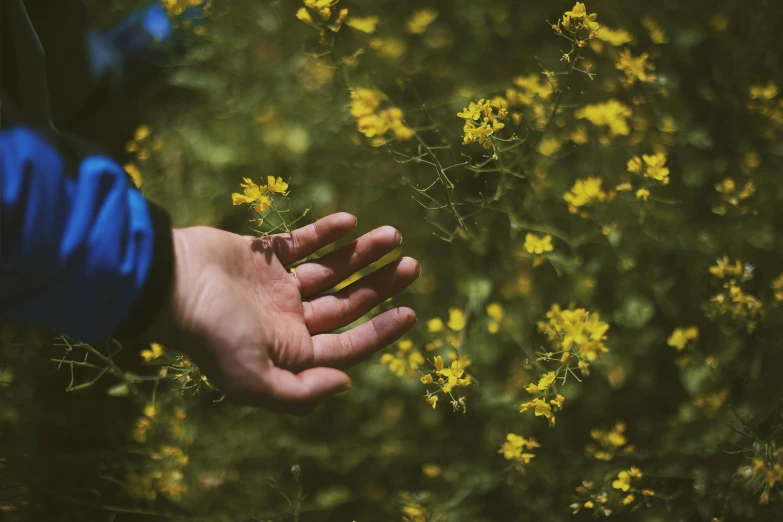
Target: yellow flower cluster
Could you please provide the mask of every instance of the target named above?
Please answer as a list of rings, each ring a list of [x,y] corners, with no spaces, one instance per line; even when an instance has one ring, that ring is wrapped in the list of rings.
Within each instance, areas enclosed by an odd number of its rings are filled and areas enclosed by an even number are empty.
[[[783,127],[783,98],[779,98],[779,89],[776,83],[771,81],[766,84],[760,84],[751,86],[749,90],[749,100],[747,106],[751,112],[758,114],[771,123],[773,128]],[[773,134],[767,137],[773,137]]]
[[[453,392],[455,387],[466,387],[471,385],[472,381],[472,376],[465,371],[471,364],[469,357],[464,355],[457,358],[455,354],[451,353],[452,362],[450,366],[446,367],[441,356],[435,356],[432,361],[434,369],[420,377],[422,384],[429,385],[435,385],[437,389],[427,392],[424,400],[434,408],[437,406],[439,392],[450,396],[452,406],[455,411],[466,410],[465,397],[454,397]]]
[[[641,479],[643,475],[641,471],[635,467],[618,472],[617,478],[613,480],[611,489],[595,488],[596,482],[584,480],[575,490],[582,499],[569,505],[575,515],[583,509],[593,509],[596,515],[611,516],[615,510],[627,509],[632,512],[638,509],[639,505],[626,508],[636,501],[635,493],[641,493],[647,505],[648,499],[655,496],[655,491],[651,489],[636,489],[632,481]],[[606,505],[613,506],[610,508]]]
[[[372,144],[377,146],[385,143],[391,138],[387,138],[387,133],[391,132],[396,139],[403,141],[411,139],[414,135],[414,131],[403,122],[403,113],[398,107],[391,107],[380,109],[383,99],[382,94],[376,90],[367,88],[356,88],[351,93],[351,102],[350,111],[351,115],[356,121],[358,130],[367,137],[371,139]]]
[[[714,318],[726,317],[731,320],[744,323],[748,331],[754,330],[758,322],[764,315],[763,303],[756,297],[746,292],[743,288],[748,281],[752,280],[754,270],[751,265],[742,265],[739,259],[732,264],[727,257],[717,260],[716,265],[709,267],[710,274],[722,283],[723,291],[713,296],[707,306],[708,315]]]
[[[420,351],[413,348],[413,342],[409,340],[402,340],[397,343],[397,351],[395,356],[390,353],[386,353],[381,356],[380,363],[383,365],[388,365],[390,371],[399,377],[405,376],[410,379],[417,375],[419,366],[424,364],[425,360]]]
[[[635,446],[629,444],[625,434],[626,430],[626,423],[618,422],[609,430],[592,429],[590,433],[591,437],[596,444],[591,443],[586,446],[586,453],[593,458],[597,460],[610,461],[619,455],[627,455],[635,452]]]
[[[745,215],[754,210],[749,204],[742,204],[754,196],[756,192],[756,185],[750,180],[745,183],[742,189],[738,189],[736,182],[733,178],[728,177],[715,185],[715,189],[721,196],[721,203],[713,207],[712,210],[715,214],[722,215],[726,215],[731,208],[735,208],[739,215]]]
[[[566,399],[562,395],[554,393],[555,387],[556,373],[554,371],[544,374],[537,383],[529,383],[525,389],[528,393],[536,396],[531,400],[520,405],[520,412],[523,413],[529,411],[533,411],[536,417],[542,417],[547,418],[551,427],[555,426],[556,418],[555,413],[561,410]],[[554,398],[548,399],[553,394]]]
[[[689,342],[698,340],[699,334],[699,329],[695,326],[691,326],[687,327],[679,327],[674,330],[667,340],[667,345],[680,351],[684,350]]]
[[[162,138],[158,137],[151,138],[152,131],[149,125],[143,124],[137,127],[134,133],[133,139],[127,142],[125,146],[125,151],[135,156],[135,162],[128,162],[122,166],[132,179],[134,184],[137,188],[141,186],[143,181],[140,169],[137,164],[144,165],[152,156],[152,151],[157,151],[161,150],[163,146],[163,142]]]
[[[665,185],[669,183],[669,169],[665,167],[667,161],[667,157],[663,152],[650,155],[645,154],[640,157],[636,155],[627,162],[627,170],[632,173],[641,174],[645,177],[658,181]]]
[[[143,350],[140,352],[140,356],[147,362],[149,362],[162,356],[164,352],[162,345],[155,343],[151,343],[149,349]]]
[[[538,330],[546,335],[548,339],[557,349],[558,353],[569,354],[577,358],[581,361],[585,360],[591,362],[598,360],[602,354],[610,351],[604,344],[609,326],[606,322],[601,321],[597,313],[589,313],[583,308],[563,310],[555,303],[547,314],[548,321],[539,321]],[[567,358],[564,362],[570,362]]]
[[[432,338],[425,346],[426,351],[434,351],[444,347],[446,343],[455,349],[459,349],[461,343],[459,332],[463,330],[467,324],[467,318],[465,314],[461,309],[455,308],[449,308],[448,319],[446,323],[440,318],[436,317],[427,321],[427,326],[428,332]]]
[[[624,470],[619,472],[616,479],[612,483],[612,488],[625,492],[630,490],[632,486],[632,479],[640,479],[643,477],[643,473],[636,467],[631,467],[628,471]],[[631,501],[627,503],[633,502]]]
[[[542,237],[532,233],[527,233],[525,239],[524,248],[528,253],[538,255],[553,251],[552,239],[551,235],[548,234]]]
[[[266,213],[273,204],[271,197],[274,194],[279,194],[286,198],[288,197],[288,189],[289,185],[281,177],[267,176],[267,185],[258,185],[248,178],[243,178],[244,182],[239,184],[244,189],[242,193],[232,193],[232,205],[248,204],[260,217],[255,220],[259,225],[263,223],[263,219]]]
[[[332,8],[340,0],[304,0],[305,7],[300,8],[296,14],[297,18],[306,23],[313,24],[314,20],[307,8],[311,9],[317,12],[324,21],[330,20],[332,16]],[[338,16],[338,20],[336,24],[339,27],[348,15],[348,9],[342,9]]]
[[[585,4],[581,2],[577,2],[571,10],[565,12],[562,18],[557,24],[553,25],[553,29],[559,33],[565,30],[575,33],[582,28],[590,32],[587,38],[595,38],[600,26],[596,21],[597,17],[596,13],[588,14]],[[582,42],[585,40],[578,40]]]
[[[759,504],[768,504],[770,500],[770,495],[773,489],[783,481],[783,448],[777,449],[774,443],[760,445],[754,449],[755,454],[749,465],[742,466],[737,470],[738,475],[744,479],[749,489],[755,492],[762,491],[759,500]]]
[[[627,120],[633,115],[633,111],[628,107],[614,98],[602,103],[587,105],[578,109],[574,112],[574,116],[578,119],[586,119],[594,125],[598,127],[605,127],[609,133],[605,136],[602,136],[601,142],[607,145],[615,136],[626,136],[630,134],[630,128]]]
[[[505,100],[510,108],[523,107],[527,112],[527,116],[537,129],[543,129],[548,121],[551,108],[550,100],[556,88],[555,76],[549,77],[541,74],[532,73],[525,76],[518,76],[513,79],[514,87],[507,89],[505,93]],[[515,125],[519,125],[522,120],[522,114],[513,110],[510,117]]]
[[[656,76],[651,73],[655,71],[654,64],[648,63],[649,55],[645,52],[635,58],[628,47],[618,54],[615,64],[616,68],[625,74],[624,84],[629,87],[638,81],[642,83],[650,83],[654,81]]]
[[[585,218],[587,213],[580,212],[579,208],[598,203],[602,203],[611,198],[611,194],[604,192],[601,187],[603,180],[598,177],[591,177],[584,179],[578,179],[570,191],[564,194],[564,199],[568,204],[569,211],[573,214],[580,213]]]
[[[463,144],[478,142],[486,149],[492,148],[492,143],[490,137],[498,131],[504,128],[505,124],[501,121],[507,116],[507,110],[502,99],[487,100],[481,99],[476,102],[470,102],[468,106],[456,115],[464,119],[463,134]],[[499,109],[496,115],[493,109]]]
[[[498,453],[502,454],[506,460],[512,461],[516,470],[524,474],[526,466],[536,455],[530,451],[540,447],[540,445],[534,438],[525,438],[519,435],[512,433],[508,433],[506,440],[502,445]]]

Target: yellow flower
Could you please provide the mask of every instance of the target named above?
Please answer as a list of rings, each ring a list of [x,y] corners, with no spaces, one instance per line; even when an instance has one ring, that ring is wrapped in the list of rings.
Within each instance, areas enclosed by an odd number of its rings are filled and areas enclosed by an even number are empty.
[[[624,192],[631,191],[633,187],[632,187],[631,183],[627,182],[623,182],[615,187],[615,190],[619,192]]]
[[[524,247],[529,253],[537,255],[553,251],[552,238],[549,234],[543,237],[527,232],[525,240]]]
[[[755,85],[750,87],[749,95],[751,99],[770,100],[775,98],[779,94],[779,90],[777,86],[774,82],[770,81],[767,85]]]
[[[423,34],[429,26],[431,24],[438,18],[438,11],[431,8],[425,8],[416,11],[406,20],[406,31],[412,34]]]
[[[156,343],[150,343],[150,349],[141,351],[140,354],[143,359],[148,362],[155,359],[159,357],[163,354],[163,348],[160,344]]]
[[[669,169],[665,167],[667,159],[666,155],[662,153],[658,153],[653,155],[643,155],[642,158],[646,165],[645,176],[663,182],[663,184],[668,184],[668,179]]]
[[[639,479],[643,477],[643,474],[640,469],[635,467],[631,467],[628,471],[629,475],[634,478],[638,478]]]
[[[141,141],[147,138],[151,133],[151,128],[147,125],[140,125],[136,130],[134,134],[134,139],[137,141]]]
[[[655,80],[655,76],[649,73],[654,71],[654,66],[648,62],[649,56],[646,52],[636,57],[632,55],[630,49],[626,48],[618,54],[615,66],[618,70],[622,71],[626,76],[625,81],[625,85],[632,85],[637,81],[644,83],[649,83]]]
[[[369,46],[380,55],[385,57],[395,59],[401,57],[405,52],[407,48],[405,41],[400,39],[391,37],[387,38],[373,37],[369,42]]]
[[[602,179],[598,177],[590,177],[586,179],[578,179],[575,183],[570,192],[564,194],[564,199],[571,207],[575,208],[582,207],[589,204],[602,202],[606,200],[607,195],[601,189]]]
[[[145,416],[149,418],[154,418],[157,412],[157,410],[154,404],[150,403],[145,406],[143,411]]]
[[[450,329],[454,331],[460,331],[465,328],[466,324],[466,318],[464,313],[462,310],[455,308],[451,308],[449,311],[449,319],[447,324]]]
[[[301,6],[296,13],[296,17],[300,20],[308,24],[313,24],[314,20],[307,9]]]
[[[554,383],[556,376],[554,372],[548,372],[538,381],[537,387],[539,390],[543,390],[547,388]]]
[[[267,176],[267,187],[270,193],[279,193],[284,194],[287,190],[289,185],[280,177],[275,178],[274,176]]]
[[[649,17],[644,17],[642,20],[642,25],[646,28],[651,39],[653,43],[658,44],[664,44],[668,43],[668,38],[666,33],[664,29],[653,19]]]
[[[398,347],[401,352],[406,352],[410,350],[413,346],[413,342],[410,340],[403,340],[398,342]]]
[[[618,135],[625,136],[630,135],[630,128],[627,120],[632,116],[633,112],[629,107],[614,99],[611,99],[603,103],[587,105],[578,109],[574,112],[574,116],[578,119],[586,119],[597,126],[604,126],[608,128],[610,138]]]
[[[535,416],[542,416],[546,418],[550,418],[552,414],[551,410],[551,406],[546,402],[538,398],[523,404],[522,403],[520,412],[523,413],[530,410],[534,410]]]
[[[431,405],[433,409],[435,409],[438,401],[438,397],[437,395],[433,395],[427,398],[426,397],[426,402],[430,404]]]
[[[627,44],[633,41],[633,36],[628,31],[621,29],[615,30],[611,29],[604,25],[597,33],[596,38],[616,47]]]
[[[441,319],[436,317],[427,321],[427,327],[429,333],[436,333],[441,332],[444,328],[444,324]]]
[[[244,188],[243,194],[233,193],[232,196],[232,201],[234,205],[245,204],[252,204],[261,205],[263,210],[269,206],[269,199],[264,195],[266,187],[256,185],[253,181],[248,178],[243,178],[244,182],[239,185]]]
[[[486,308],[487,314],[496,321],[499,322],[503,320],[504,314],[504,310],[502,306],[498,303],[490,303]]]
[[[624,492],[629,490],[631,486],[631,475],[626,471],[622,471],[617,475],[617,479],[612,482],[612,488],[620,490]]]
[[[632,494],[630,494],[623,498],[622,503],[624,505],[628,505],[632,503],[635,499],[634,495]]]
[[[641,199],[645,201],[647,201],[650,194],[649,190],[643,188],[636,191],[636,197],[637,199]]]
[[[689,341],[698,339],[699,332],[698,328],[694,326],[688,327],[679,327],[674,330],[667,340],[668,345],[680,351],[683,351]]]
[[[138,188],[142,185],[143,179],[140,171],[136,165],[132,163],[126,163],[123,167],[124,169],[131,178],[135,186]]]
[[[441,356],[435,356],[433,360],[434,365],[437,371],[439,371],[443,369],[443,361]]]
[[[572,10],[565,12],[565,15],[571,18],[578,18],[576,19],[584,18],[587,14],[585,4],[581,2],[576,2]]]
[[[380,19],[376,16],[368,16],[366,17],[352,17],[347,20],[346,24],[352,28],[368,34],[373,34]]]
[[[458,116],[465,119],[474,120],[478,120],[481,116],[486,104],[484,99],[481,99],[476,102],[470,102],[468,108],[463,108],[462,112],[457,113],[457,117]]]
[[[422,383],[423,384],[431,384],[433,381],[432,375],[428,373],[421,377],[420,380]]]

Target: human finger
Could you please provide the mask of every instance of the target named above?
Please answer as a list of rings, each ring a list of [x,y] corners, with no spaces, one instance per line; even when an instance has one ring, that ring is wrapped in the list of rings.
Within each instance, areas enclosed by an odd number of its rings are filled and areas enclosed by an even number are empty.
[[[397,230],[389,226],[383,226],[365,234],[351,243],[316,260],[306,262],[296,267],[296,279],[303,297],[308,297],[330,289],[356,272],[378,260],[395,249],[402,242],[402,237]]]
[[[413,309],[406,307],[397,307],[381,314],[369,321],[339,334],[325,334],[313,336],[314,355],[312,363],[316,366],[324,366],[336,368],[347,368],[354,365],[403,336],[416,323],[416,315]]]
[[[322,218],[311,224],[287,233],[271,235],[268,239],[275,254],[283,265],[291,264],[308,256],[343,237],[356,227],[357,222],[356,217],[348,213],[340,212]]]
[[[307,413],[325,399],[350,389],[351,385],[351,378],[342,371],[333,368],[319,367],[309,369],[296,373],[277,367],[271,367],[268,372],[267,383],[263,396],[259,398],[259,405],[272,410],[300,415]]]
[[[417,261],[409,257],[404,257],[388,264],[337,292],[319,296],[303,302],[305,323],[312,335],[326,333],[351,323],[387,299],[399,293],[412,283],[420,275],[420,268]]]

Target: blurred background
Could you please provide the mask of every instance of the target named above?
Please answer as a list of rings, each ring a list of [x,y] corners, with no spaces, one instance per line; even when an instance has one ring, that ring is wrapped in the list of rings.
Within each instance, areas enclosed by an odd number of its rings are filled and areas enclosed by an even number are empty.
[[[395,226],[405,239],[397,253],[420,259],[423,275],[409,291],[380,309],[405,303],[418,309],[419,322],[407,339],[351,371],[354,388],[299,419],[226,403],[185,357],[132,341],[89,347],[9,324],[0,342],[5,365],[0,377],[0,516],[3,520],[112,521],[470,521],[587,520],[594,516],[637,521],[781,520],[783,464],[780,380],[783,288],[780,241],[783,103],[780,95],[783,9],[776,1],[589,1],[584,17],[571,2],[495,0],[215,1],[194,20],[180,16],[197,0],[162,0],[174,22],[177,42],[148,56],[136,99],[120,107],[105,129],[83,131],[108,149],[135,176],[145,196],[168,209],[176,226],[208,225],[248,234],[253,211],[230,203],[242,180],[280,176],[290,183],[291,218],[310,210],[301,223],[341,210],[358,216],[357,235],[384,224]],[[546,326],[554,306],[581,309],[608,326],[599,359],[563,361]],[[432,369],[437,355],[462,361],[473,381],[433,405],[420,378]],[[557,421],[519,407],[532,399],[527,387],[551,371],[559,371]],[[466,109],[487,99],[504,127],[482,141],[464,144]],[[98,28],[108,29],[148,2],[86,1]],[[361,118],[360,89],[371,89],[374,112],[405,123],[373,134]],[[506,447],[508,433],[536,439],[528,462]],[[593,192],[577,183],[592,178],[601,182]],[[651,175],[655,155],[667,165]]]

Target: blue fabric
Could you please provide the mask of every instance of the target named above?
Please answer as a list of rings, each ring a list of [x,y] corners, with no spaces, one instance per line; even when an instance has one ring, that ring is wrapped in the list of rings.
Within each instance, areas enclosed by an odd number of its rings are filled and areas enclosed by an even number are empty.
[[[29,128],[16,127],[0,132],[0,322],[10,321],[59,330],[77,339],[94,340],[107,336],[116,329],[141,291],[153,259],[154,231],[147,204],[120,166],[104,156],[87,156],[71,166],[60,151],[41,134]]]

